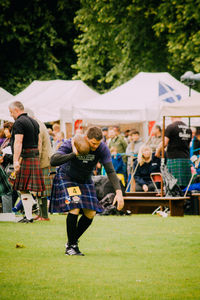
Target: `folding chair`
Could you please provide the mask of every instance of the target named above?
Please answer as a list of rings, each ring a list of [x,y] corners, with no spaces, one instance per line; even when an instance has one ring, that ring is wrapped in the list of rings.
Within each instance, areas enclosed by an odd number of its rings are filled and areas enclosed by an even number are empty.
[[[151,173],[150,176],[151,179],[157,193],[159,194],[161,192],[163,185],[163,180],[162,175],[159,171],[158,173]],[[157,185],[156,184],[156,183],[160,183],[160,190],[159,190]]]

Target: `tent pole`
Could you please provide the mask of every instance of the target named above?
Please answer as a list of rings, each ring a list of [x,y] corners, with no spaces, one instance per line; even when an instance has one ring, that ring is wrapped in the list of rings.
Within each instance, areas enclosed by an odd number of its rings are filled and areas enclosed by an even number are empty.
[[[163,116],[163,123],[162,138],[162,153],[161,164],[164,165],[164,157],[165,141],[165,116]],[[161,197],[163,197],[163,180],[161,180]]]

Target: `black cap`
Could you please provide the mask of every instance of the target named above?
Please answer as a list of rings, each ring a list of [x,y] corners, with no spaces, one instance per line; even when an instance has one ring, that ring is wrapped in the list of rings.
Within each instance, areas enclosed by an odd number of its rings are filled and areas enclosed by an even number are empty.
[[[102,131],[108,131],[108,127],[104,127],[103,126]]]

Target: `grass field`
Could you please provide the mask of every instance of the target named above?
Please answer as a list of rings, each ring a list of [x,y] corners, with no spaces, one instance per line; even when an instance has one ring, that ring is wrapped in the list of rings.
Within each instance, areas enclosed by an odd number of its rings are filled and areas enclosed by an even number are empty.
[[[173,217],[165,218],[156,216],[144,215],[96,217],[94,223],[80,241],[80,250],[87,256],[83,257],[69,257],[64,255],[64,245],[66,241],[65,224],[65,215],[53,215],[50,222],[36,222],[31,224],[0,222],[0,299],[67,299],[80,300],[91,299],[121,299],[125,300],[132,299],[200,299],[200,216]],[[21,244],[25,248],[16,248],[17,243]]]

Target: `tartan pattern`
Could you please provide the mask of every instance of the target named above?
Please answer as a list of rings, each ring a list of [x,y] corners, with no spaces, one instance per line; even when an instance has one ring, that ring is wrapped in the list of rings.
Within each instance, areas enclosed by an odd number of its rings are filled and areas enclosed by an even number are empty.
[[[16,175],[16,179],[13,186],[13,189],[21,191],[26,191],[41,192],[45,190],[45,186],[42,173],[42,169],[40,167],[39,157],[35,157],[33,158],[23,158],[21,163],[20,170]]]
[[[48,175],[51,172],[55,172],[56,170],[56,168],[54,167],[49,167],[51,166],[44,168],[42,168],[42,170],[43,178],[45,186],[45,191],[42,192],[42,197],[50,197],[51,195],[52,186],[53,182],[53,177]]]
[[[177,183],[178,185],[183,186],[187,186],[190,180],[191,176],[191,164],[190,159],[181,158],[179,158],[174,159],[167,159],[167,167],[170,173],[178,180]]]
[[[63,177],[58,171],[54,178],[53,183],[51,198],[50,208],[50,212],[66,212],[76,208],[80,208],[80,209],[84,208],[93,210],[97,212],[103,212],[103,208],[99,203],[98,199],[97,199],[95,187],[93,182],[91,183],[84,184],[71,181],[71,178],[67,176]],[[81,198],[80,199],[78,203],[75,203],[73,199],[75,197],[71,196],[71,198],[68,193],[67,188],[71,187],[75,187],[75,185],[79,187],[81,191],[81,195],[77,197]],[[65,203],[66,199],[69,203],[67,204]]]
[[[11,185],[9,183],[7,175],[2,167],[0,165],[0,196],[4,195],[10,192],[11,192]]]

